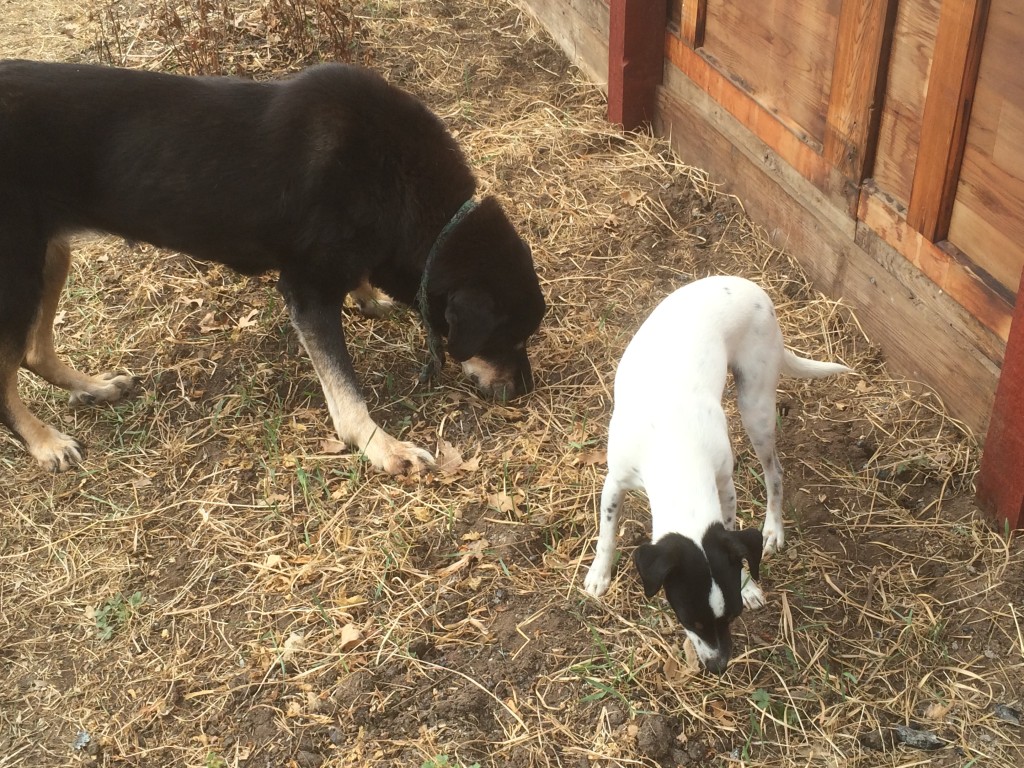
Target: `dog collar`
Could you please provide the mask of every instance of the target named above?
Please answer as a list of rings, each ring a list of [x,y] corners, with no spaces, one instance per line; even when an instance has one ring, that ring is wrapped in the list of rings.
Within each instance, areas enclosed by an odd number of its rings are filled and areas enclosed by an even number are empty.
[[[442,229],[433,244],[428,254],[423,270],[419,287],[416,296],[417,304],[426,333],[430,357],[420,374],[420,383],[424,384],[436,378],[444,362],[444,349],[440,335],[430,321],[428,295],[427,289],[430,272],[443,245],[455,228],[478,204],[474,199],[470,198],[463,204]]]

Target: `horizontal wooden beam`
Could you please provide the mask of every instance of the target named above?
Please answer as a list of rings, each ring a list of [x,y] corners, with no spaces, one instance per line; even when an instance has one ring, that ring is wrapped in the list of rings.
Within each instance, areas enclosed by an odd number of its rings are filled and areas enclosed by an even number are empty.
[[[1004,341],[1008,339],[1013,313],[1013,304],[991,287],[963,260],[956,258],[954,254],[931,242],[910,226],[901,212],[881,195],[870,182],[861,194],[858,215],[863,223],[927,276],[940,288]]]

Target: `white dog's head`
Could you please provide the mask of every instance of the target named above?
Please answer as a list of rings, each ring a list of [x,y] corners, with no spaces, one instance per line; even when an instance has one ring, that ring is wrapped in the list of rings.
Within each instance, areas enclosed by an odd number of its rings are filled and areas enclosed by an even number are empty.
[[[719,674],[724,672],[731,657],[732,646],[730,624],[743,610],[741,590],[742,564],[746,560],[753,578],[758,579],[762,548],[762,533],[758,530],[727,531],[720,522],[707,528],[699,544],[677,533],[666,534],[655,543],[643,544],[634,552],[634,562],[643,582],[646,596],[650,598],[663,588],[667,598],[693,645],[702,664],[711,672]]]

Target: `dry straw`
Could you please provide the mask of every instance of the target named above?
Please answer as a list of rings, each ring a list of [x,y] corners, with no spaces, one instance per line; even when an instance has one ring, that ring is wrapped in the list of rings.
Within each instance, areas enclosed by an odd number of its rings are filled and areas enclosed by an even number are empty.
[[[422,479],[395,480],[375,474],[329,441],[329,419],[313,371],[292,335],[271,278],[251,280],[168,253],[99,238],[83,240],[57,328],[61,353],[89,370],[126,369],[144,378],[138,398],[115,407],[69,410],[62,395],[25,374],[20,387],[40,416],[87,441],[91,453],[82,469],[54,477],[43,473],[5,436],[0,487],[0,766],[573,766],[1019,766],[1024,735],[1010,720],[1022,704],[1022,551],[980,522],[970,497],[977,445],[934,396],[893,377],[847,307],[812,292],[800,272],[703,172],[678,160],[661,139],[619,133],[604,122],[602,97],[515,6],[496,0],[371,0],[356,6],[352,54],[424,98],[455,131],[487,193],[497,194],[531,244],[550,309],[531,351],[539,386],[531,398],[506,406],[482,402],[451,366],[436,390],[416,389],[424,335],[409,311],[381,321],[346,313],[351,348],[373,411],[392,432],[439,451],[448,470]],[[746,275],[772,293],[789,342],[804,353],[849,363],[859,375],[816,383],[782,381],[779,419],[787,495],[788,547],[764,565],[769,605],[735,626],[737,659],[721,679],[697,672],[663,600],[646,601],[625,558],[605,600],[588,600],[579,589],[592,549],[615,362],[646,313],[673,288],[712,272]],[[5,5],[4,54],[96,61],[115,17],[123,64],[151,69],[180,66],[156,11],[185,5],[15,2]],[[744,525],[758,524],[763,506],[759,467],[737,432],[737,479]],[[263,78],[315,58],[270,42],[232,51]],[[627,553],[648,531],[645,501],[629,499],[620,536]],[[942,739],[935,752],[900,744],[896,726],[910,726]],[[256,36],[262,5],[233,4],[236,25]]]

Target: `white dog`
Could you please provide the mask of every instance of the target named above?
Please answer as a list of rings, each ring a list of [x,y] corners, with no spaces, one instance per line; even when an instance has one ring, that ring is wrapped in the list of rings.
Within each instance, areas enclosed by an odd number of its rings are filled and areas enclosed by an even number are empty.
[[[625,490],[644,489],[652,509],[652,543],[639,546],[633,557],[648,599],[662,589],[707,670],[723,673],[731,655],[730,624],[745,606],[755,608],[764,605],[763,592],[751,578],[741,585],[743,559],[757,580],[761,556],[783,547],[781,467],[775,450],[776,388],[780,372],[799,377],[814,378],[851,371],[844,365],[811,361],[786,350],[770,297],[757,285],[740,277],[718,276],[695,281],[669,295],[641,326],[622,356],[615,378],[615,403],[608,434],[608,473],[601,496],[600,529],[595,558],[585,580],[585,591],[596,597],[605,594],[610,583],[618,515]],[[762,535],[757,529],[736,530],[736,494],[733,481],[733,455],[721,399],[729,370],[733,375],[741,418],[764,472],[768,506]]]

